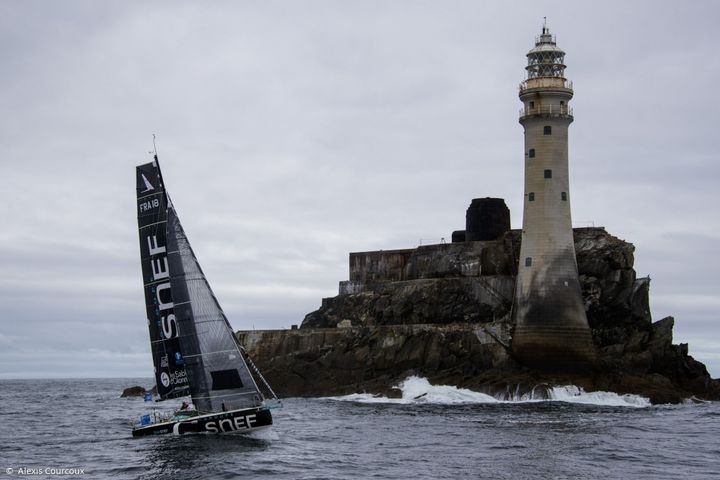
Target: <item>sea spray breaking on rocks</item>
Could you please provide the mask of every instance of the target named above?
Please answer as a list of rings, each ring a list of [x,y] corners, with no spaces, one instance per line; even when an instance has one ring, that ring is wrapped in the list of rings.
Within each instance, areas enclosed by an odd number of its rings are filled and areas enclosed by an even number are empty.
[[[563,402],[603,406],[643,408],[650,406],[650,402],[647,398],[636,395],[620,395],[616,393],[600,391],[596,392],[586,392],[581,388],[573,385],[559,386],[553,387],[547,390],[547,395],[522,394],[515,397],[499,399],[487,394],[449,385],[432,385],[426,378],[415,376],[410,376],[396,386],[402,393],[401,398],[390,398],[383,396],[363,393],[329,398],[334,400],[367,403],[422,404],[484,404],[546,402]]]

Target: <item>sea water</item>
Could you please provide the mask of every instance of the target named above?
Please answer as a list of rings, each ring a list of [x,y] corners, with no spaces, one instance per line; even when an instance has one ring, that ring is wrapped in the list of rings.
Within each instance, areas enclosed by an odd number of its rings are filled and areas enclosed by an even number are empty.
[[[214,478],[331,479],[597,479],[718,478],[720,470],[720,403],[697,403],[669,406],[652,406],[641,397],[582,391],[572,386],[554,388],[551,401],[522,396],[509,402],[451,386],[432,386],[423,378],[411,377],[401,384],[402,398],[390,399],[362,394],[331,398],[284,398],[284,407],[273,411],[275,425],[270,429],[248,435],[206,435],[131,437],[131,424],[154,408],[170,411],[181,402],[147,403],[141,398],[119,398],[123,388],[134,385],[150,386],[151,379],[0,380],[0,476],[20,478],[210,479]]]

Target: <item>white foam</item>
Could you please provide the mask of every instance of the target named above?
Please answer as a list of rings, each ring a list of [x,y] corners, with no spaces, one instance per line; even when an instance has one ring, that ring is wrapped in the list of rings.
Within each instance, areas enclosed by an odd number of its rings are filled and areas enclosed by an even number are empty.
[[[459,404],[520,403],[526,403],[546,401],[552,401],[605,406],[616,406],[641,408],[650,406],[649,399],[635,395],[621,395],[611,392],[585,392],[582,388],[572,385],[554,387],[549,392],[550,399],[538,399],[531,395],[525,395],[509,400],[501,400],[486,394],[446,385],[431,385],[427,379],[415,376],[411,376],[396,386],[402,391],[402,398],[390,398],[368,394],[355,394],[339,397],[329,397],[334,400],[367,403],[422,404]]]
[[[489,395],[453,386],[437,385],[431,385],[426,378],[411,376],[396,386],[402,391],[402,398],[390,398],[368,394],[355,394],[339,397],[330,397],[335,400],[352,401],[367,403],[393,403],[404,404],[419,403],[442,404],[473,403],[496,403],[500,401]]]
[[[413,402],[450,404],[461,403],[495,403],[499,401],[490,395],[452,386],[442,385],[431,385],[427,379],[415,376],[411,376],[398,386],[402,391],[402,401],[409,403]]]
[[[651,403],[648,398],[637,395],[627,394],[622,395],[612,392],[601,391],[589,392],[585,392],[583,389],[573,385],[553,387],[550,392],[551,400],[556,401],[561,401],[573,403],[587,404],[607,406],[613,406],[636,407],[638,408],[649,407]]]
[[[261,429],[254,430],[246,434],[248,437],[253,438],[258,440],[271,441],[275,441],[280,439],[279,434],[271,427],[259,428]]]

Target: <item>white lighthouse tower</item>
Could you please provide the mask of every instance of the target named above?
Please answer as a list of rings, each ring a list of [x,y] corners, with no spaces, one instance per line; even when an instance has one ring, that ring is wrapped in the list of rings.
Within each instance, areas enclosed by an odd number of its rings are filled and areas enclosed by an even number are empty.
[[[568,128],[573,119],[572,109],[568,105],[573,96],[572,83],[565,78],[564,52],[556,45],[555,38],[544,24],[541,36],[536,37],[535,46],[528,52],[527,79],[520,84],[519,98],[524,104],[519,120],[524,128],[525,150],[525,183],[522,241],[513,311],[515,326],[512,343],[513,354],[524,364],[531,367],[570,370],[586,368],[594,362],[595,352],[581,296],[572,230],[568,165]]]

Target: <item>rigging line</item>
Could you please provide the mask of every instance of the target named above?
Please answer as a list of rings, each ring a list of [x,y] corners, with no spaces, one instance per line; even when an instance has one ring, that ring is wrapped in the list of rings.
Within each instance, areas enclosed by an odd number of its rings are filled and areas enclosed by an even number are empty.
[[[246,365],[249,365],[252,370],[256,373],[269,392],[275,399],[279,399],[267,381],[262,374],[259,369],[254,363],[247,352],[239,343],[239,342],[235,336],[237,346],[241,352],[244,356],[244,360],[246,360]]]

